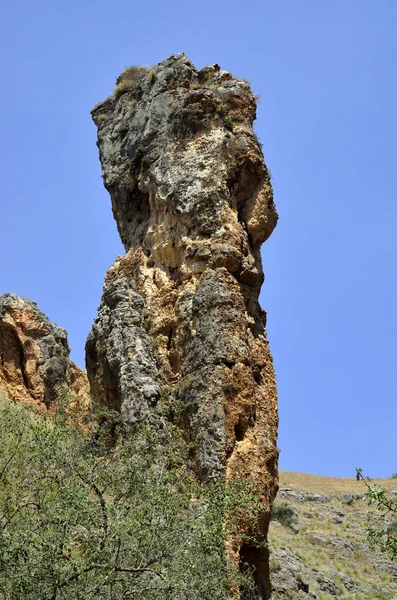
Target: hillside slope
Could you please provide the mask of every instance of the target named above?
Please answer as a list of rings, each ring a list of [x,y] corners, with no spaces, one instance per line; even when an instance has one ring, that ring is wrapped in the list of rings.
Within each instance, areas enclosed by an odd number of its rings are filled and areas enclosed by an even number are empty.
[[[292,525],[282,524],[283,516],[271,522],[269,534],[271,576],[273,587],[272,600],[286,599],[297,600],[310,598],[324,600],[339,598],[359,600],[376,600],[397,599],[397,565],[381,554],[372,550],[364,540],[368,521],[381,523],[379,512],[369,507],[361,497],[365,490],[364,484],[353,479],[332,478],[280,471],[280,488],[275,505],[277,515],[277,507],[291,507],[296,515]],[[393,479],[371,480],[389,491],[397,490],[397,481]]]

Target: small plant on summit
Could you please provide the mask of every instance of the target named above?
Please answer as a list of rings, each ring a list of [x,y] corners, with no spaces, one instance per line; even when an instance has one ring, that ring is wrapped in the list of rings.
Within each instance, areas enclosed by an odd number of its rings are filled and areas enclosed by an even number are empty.
[[[391,478],[393,479],[397,479],[397,473],[392,473]]]
[[[115,92],[116,97],[120,97],[124,93],[136,91],[139,87],[139,82],[142,77],[148,72],[148,68],[144,67],[132,66],[125,69],[117,79],[116,84]]]
[[[131,81],[127,80],[122,80],[117,85],[114,92],[117,98],[121,96],[123,94],[134,90],[135,88],[134,84]]]
[[[367,488],[364,497],[368,505],[374,505],[382,515],[383,519],[383,526],[374,525],[366,529],[367,540],[371,547],[379,549],[383,553],[388,555],[391,560],[397,560],[397,538],[395,526],[396,518],[390,523],[385,519],[391,514],[397,514],[397,497],[389,494],[379,484],[370,484],[369,478],[363,475],[362,469],[356,467],[356,480],[363,481]]]
[[[271,520],[277,521],[283,525],[288,527],[297,521],[297,516],[293,508],[288,504],[284,502],[279,504],[274,504],[272,509]]]

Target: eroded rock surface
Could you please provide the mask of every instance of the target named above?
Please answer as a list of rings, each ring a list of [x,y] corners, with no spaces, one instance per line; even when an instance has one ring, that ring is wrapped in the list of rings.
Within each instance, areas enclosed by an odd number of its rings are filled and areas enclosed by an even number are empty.
[[[274,230],[277,220],[269,174],[253,126],[257,105],[248,83],[213,65],[197,70],[182,53],[150,68],[132,67],[120,74],[115,92],[91,111],[98,130],[98,143],[104,183],[111,196],[113,212],[126,253],[111,266],[106,276],[101,306],[87,341],[87,369],[94,401],[119,409],[127,422],[149,421],[162,427],[160,406],[167,402],[170,418],[180,423],[193,443],[197,472],[204,481],[233,476],[253,482],[264,506],[261,537],[266,538],[271,503],[277,490],[277,403],[274,371],[265,331],[266,315],[257,302],[263,279],[260,246]],[[235,560],[247,561],[256,568],[258,598],[270,597],[266,549],[234,546]]]
[[[52,323],[39,309],[35,302],[8,293],[0,297],[0,388],[5,390],[9,399],[17,402],[39,406],[50,407],[60,393],[66,389],[83,400],[88,397],[88,382],[85,372],[69,360],[69,349],[66,331]]]

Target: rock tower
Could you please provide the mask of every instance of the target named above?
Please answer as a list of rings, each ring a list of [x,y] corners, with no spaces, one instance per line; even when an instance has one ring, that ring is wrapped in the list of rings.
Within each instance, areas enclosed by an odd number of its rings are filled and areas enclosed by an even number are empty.
[[[277,222],[270,179],[259,143],[253,131],[257,103],[248,83],[213,65],[197,70],[183,53],[150,67],[129,67],[122,72],[112,95],[93,109],[92,114],[98,130],[98,143],[104,184],[111,197],[113,213],[126,254],[116,260],[107,272],[101,304],[86,346],[87,371],[94,400],[119,410],[125,422],[146,422],[162,428],[159,405],[166,397],[172,419],[178,420],[194,447],[193,463],[202,481],[236,477],[253,483],[264,504],[260,536],[266,538],[271,505],[277,489],[277,400],[274,370],[266,336],[266,314],[257,301],[264,278],[259,247],[271,234]],[[270,598],[266,549],[251,544],[238,547],[232,541],[230,550],[236,561],[254,566],[259,598]]]

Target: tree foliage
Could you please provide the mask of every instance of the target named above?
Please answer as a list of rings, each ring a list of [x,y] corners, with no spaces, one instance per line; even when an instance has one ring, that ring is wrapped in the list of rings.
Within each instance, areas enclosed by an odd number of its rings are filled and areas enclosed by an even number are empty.
[[[356,468],[357,479],[363,481],[367,487],[364,497],[369,505],[374,505],[381,513],[383,517],[383,526],[379,527],[373,526],[368,527],[367,532],[367,540],[372,548],[377,548],[382,552],[386,554],[393,560],[397,560],[397,527],[395,518],[390,520],[389,517],[393,517],[393,515],[397,515],[397,496],[392,495],[385,490],[378,484],[370,484],[369,478],[364,476],[361,468]]]
[[[124,432],[122,443],[114,443],[114,432],[121,427],[116,413],[106,413],[94,424],[82,424],[81,416],[61,404],[55,414],[43,416],[0,400],[0,597],[4,600],[55,600],[124,599],[221,600],[228,596],[230,573],[225,550],[225,540],[229,534],[230,515],[240,506],[254,522],[260,512],[253,492],[241,484],[201,486],[187,468],[187,448],[177,430],[167,431],[160,440],[157,432],[141,427],[137,430]],[[248,572],[241,576],[244,589],[253,589],[252,575]]]

